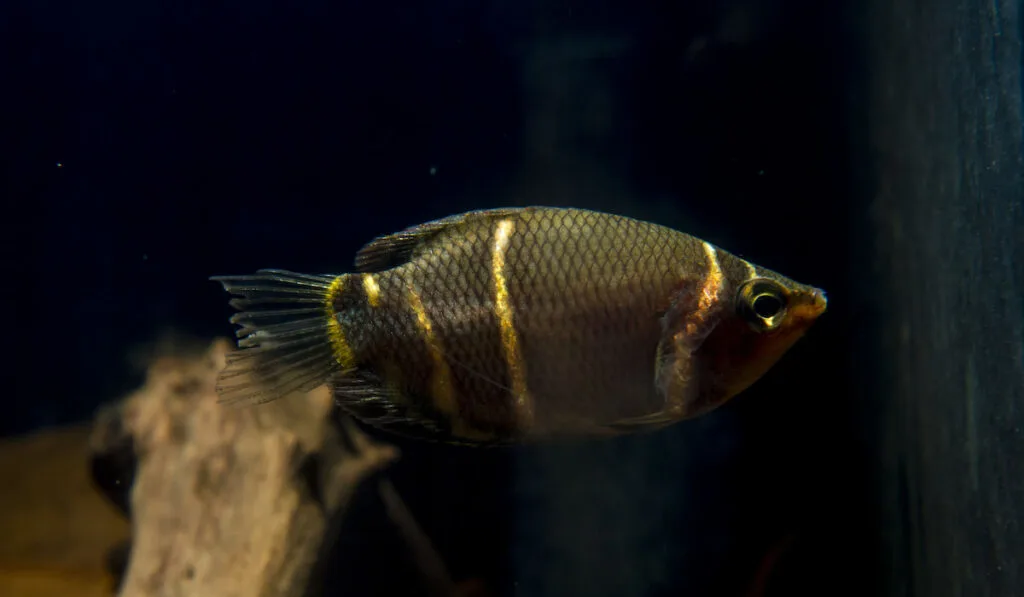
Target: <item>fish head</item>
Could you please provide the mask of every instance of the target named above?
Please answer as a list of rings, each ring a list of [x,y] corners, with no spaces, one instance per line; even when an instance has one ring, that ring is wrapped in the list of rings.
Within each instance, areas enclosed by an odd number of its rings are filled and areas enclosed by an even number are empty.
[[[685,392],[681,392],[678,399],[681,404],[683,418],[690,418],[713,410],[749,387],[764,375],[794,344],[826,310],[827,300],[824,290],[796,282],[770,271],[758,269],[755,275],[730,282],[734,292],[723,293],[713,327],[688,360],[685,375],[690,381]]]

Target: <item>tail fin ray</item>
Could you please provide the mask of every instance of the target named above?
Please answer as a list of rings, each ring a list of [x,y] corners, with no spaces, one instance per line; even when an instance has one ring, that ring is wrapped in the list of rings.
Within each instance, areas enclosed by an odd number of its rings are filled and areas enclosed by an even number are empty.
[[[272,401],[292,393],[309,391],[327,382],[340,368],[333,352],[330,334],[331,319],[335,316],[330,294],[337,276],[304,274],[275,269],[262,269],[252,275],[234,276],[213,276],[211,280],[221,283],[225,290],[236,297],[229,302],[238,311],[230,320],[237,325],[238,349],[228,355],[226,368],[219,374],[217,388],[221,402],[258,404]]]

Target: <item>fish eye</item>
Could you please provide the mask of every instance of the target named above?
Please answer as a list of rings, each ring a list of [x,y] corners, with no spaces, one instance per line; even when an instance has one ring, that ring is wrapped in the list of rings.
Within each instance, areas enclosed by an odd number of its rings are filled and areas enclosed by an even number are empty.
[[[742,286],[740,290],[737,304],[740,315],[757,331],[769,331],[778,327],[784,319],[787,303],[787,292],[779,283],[768,279],[756,279],[749,281]]]
[[[783,308],[783,304],[781,300],[777,295],[770,293],[763,293],[754,297],[751,305],[754,312],[763,319],[769,319],[777,315]]]

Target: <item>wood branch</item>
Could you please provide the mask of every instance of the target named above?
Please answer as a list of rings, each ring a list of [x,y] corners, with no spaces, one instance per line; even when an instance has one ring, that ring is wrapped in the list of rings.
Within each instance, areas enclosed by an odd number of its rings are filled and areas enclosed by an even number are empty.
[[[336,519],[341,516],[359,484],[398,458],[396,448],[373,441],[353,426],[344,429],[348,442],[331,422],[331,396],[323,389],[258,406],[230,407],[216,402],[215,379],[231,346],[227,341],[217,341],[200,358],[162,357],[150,366],[145,385],[120,405],[117,418],[106,414],[96,433],[98,447],[125,445],[129,436],[137,467],[130,501],[133,533],[132,551],[120,594],[125,597],[179,596],[252,597],[257,596],[286,597],[304,595],[314,581],[315,566]]]
[[[481,579],[469,579],[458,582],[454,582],[445,563],[427,534],[419,524],[389,478],[383,478],[378,484],[378,492],[389,518],[404,541],[427,594],[433,597],[491,597],[491,593]]]
[[[378,485],[378,493],[392,522],[408,547],[412,559],[431,597],[452,597],[457,595],[457,589],[451,578],[444,562],[434,547],[432,542],[411,513],[389,479],[382,479]]]

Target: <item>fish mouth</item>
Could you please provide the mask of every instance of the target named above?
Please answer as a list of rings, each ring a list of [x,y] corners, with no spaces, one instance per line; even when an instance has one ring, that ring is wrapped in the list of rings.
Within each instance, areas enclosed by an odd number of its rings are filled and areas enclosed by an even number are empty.
[[[815,288],[812,294],[812,300],[814,308],[816,309],[819,315],[827,310],[827,297],[824,290]]]
[[[822,315],[827,309],[827,297],[825,291],[820,289],[815,288],[809,293],[805,295],[797,304],[792,306],[791,311],[796,318],[808,321],[812,321]]]

